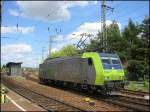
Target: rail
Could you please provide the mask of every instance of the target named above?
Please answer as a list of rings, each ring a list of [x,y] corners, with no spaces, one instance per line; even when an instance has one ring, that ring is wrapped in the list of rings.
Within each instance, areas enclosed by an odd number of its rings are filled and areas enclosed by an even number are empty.
[[[118,105],[124,107],[125,107],[132,110],[139,111],[150,111],[149,102],[148,100],[144,100],[143,98],[143,100],[135,98],[128,97],[124,96],[113,96],[112,98],[112,96],[106,99],[103,99],[103,100],[112,104]]]
[[[2,83],[6,86],[14,91],[20,95],[37,104],[46,110],[51,111],[84,111],[80,109],[71,105],[65,103],[51,98],[45,96],[37,93],[26,88],[13,84],[11,83],[10,85],[7,81],[7,83],[3,81]]]

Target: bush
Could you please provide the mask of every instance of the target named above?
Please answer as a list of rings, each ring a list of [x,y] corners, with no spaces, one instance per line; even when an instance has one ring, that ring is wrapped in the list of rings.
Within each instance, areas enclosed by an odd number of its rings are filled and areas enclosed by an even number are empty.
[[[123,52],[117,52],[117,53],[119,56],[122,63],[126,62],[127,61],[127,57],[125,53]]]
[[[145,79],[144,78],[144,76],[148,75],[149,71],[148,73],[149,70],[148,65],[143,61],[132,60],[128,61],[128,67],[127,67],[129,74],[129,79],[132,80],[139,80],[139,78]]]
[[[130,82],[127,88],[130,90],[135,91],[137,90],[137,87],[135,82]]]
[[[144,84],[143,85],[148,92],[149,90],[149,85],[150,83],[148,81],[144,81]]]

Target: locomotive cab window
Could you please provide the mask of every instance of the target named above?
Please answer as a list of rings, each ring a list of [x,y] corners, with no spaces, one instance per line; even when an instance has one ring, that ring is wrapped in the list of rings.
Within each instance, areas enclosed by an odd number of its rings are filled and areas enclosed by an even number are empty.
[[[119,60],[114,60],[113,58],[112,63],[114,64],[118,64],[119,65],[120,64]]]
[[[102,59],[102,62],[105,64],[111,64],[109,59]]]
[[[92,66],[93,62],[92,63],[92,58],[88,58],[88,65]]]

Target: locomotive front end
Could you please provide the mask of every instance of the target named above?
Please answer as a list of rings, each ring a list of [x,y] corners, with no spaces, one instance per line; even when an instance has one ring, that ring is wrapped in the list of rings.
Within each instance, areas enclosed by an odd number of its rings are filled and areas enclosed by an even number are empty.
[[[121,89],[119,88],[123,88],[124,84],[124,81],[125,77],[124,72],[119,56],[116,54],[100,53],[99,56],[100,54],[100,59],[103,67],[104,83],[104,85],[107,89],[111,91]]]

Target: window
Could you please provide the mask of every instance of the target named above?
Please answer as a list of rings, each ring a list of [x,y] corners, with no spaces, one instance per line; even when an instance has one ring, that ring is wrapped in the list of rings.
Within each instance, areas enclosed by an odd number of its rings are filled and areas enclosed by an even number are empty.
[[[120,59],[119,59],[118,55],[114,54],[100,53],[99,55],[101,59],[102,64],[104,69],[113,69],[111,68],[118,69],[123,69],[121,65]]]
[[[111,63],[109,59],[107,58],[103,59],[105,58],[102,58],[103,68],[106,69],[111,69]]]
[[[120,61],[117,59],[111,59],[112,63],[112,67],[114,67],[116,69],[122,69],[122,67]]]
[[[108,59],[102,59],[102,63],[105,64],[110,64],[110,60]]]
[[[120,64],[119,60],[112,60],[112,64]]]
[[[88,65],[90,65],[91,67],[92,63],[93,63],[91,58],[88,58]]]

